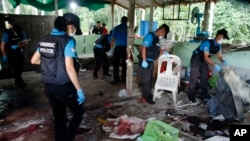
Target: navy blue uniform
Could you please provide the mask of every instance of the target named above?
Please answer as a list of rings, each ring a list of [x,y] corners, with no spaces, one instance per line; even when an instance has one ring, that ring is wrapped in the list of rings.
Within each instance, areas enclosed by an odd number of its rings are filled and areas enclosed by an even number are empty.
[[[106,76],[110,76],[109,71],[109,63],[108,58],[106,52],[107,50],[104,48],[110,48],[110,37],[111,39],[110,35],[104,34],[100,36],[95,43],[95,45],[93,49],[94,52],[95,64],[93,75],[94,78],[97,78],[98,76],[97,72],[102,64],[103,70],[103,75]]]
[[[113,68],[114,82],[118,82],[120,81],[125,82],[126,80],[126,70],[127,68],[126,63],[127,53],[126,49],[127,45],[127,24],[123,23],[114,28],[112,33],[112,37],[115,38],[115,46],[112,61],[113,59]],[[119,66],[121,62],[122,68],[122,73],[120,78],[119,74]]]
[[[210,98],[209,94],[208,96],[208,91],[207,87],[208,83],[208,65],[206,61],[204,59],[204,52],[206,52],[210,54],[209,56],[216,54],[219,52],[221,52],[221,45],[217,43],[216,43],[215,39],[210,39],[212,40],[207,40],[203,41],[199,47],[195,50],[194,50],[191,58],[190,67],[191,71],[190,72],[190,78],[189,83],[190,83],[188,95],[190,101],[195,102],[195,89],[199,75],[200,75],[200,83],[202,90],[202,91],[201,95],[203,99]]]
[[[141,73],[140,80],[141,84],[142,96],[148,101],[152,101],[152,96],[153,98],[152,91],[153,79],[154,61],[156,60],[160,53],[159,38],[154,34],[156,33],[151,32],[147,34],[143,40],[142,45],[142,46],[146,47],[146,60],[148,63],[148,67],[146,68],[140,67],[140,75]]]
[[[41,66],[40,70],[42,79],[45,84],[45,93],[49,100],[53,112],[55,128],[55,141],[73,141],[77,131],[78,127],[81,122],[83,113],[83,109],[82,105],[83,104],[79,105],[77,99],[77,91],[68,76],[65,66],[65,57],[78,58],[75,49],[75,40],[71,37],[67,36],[65,32],[61,32],[56,29],[54,29],[51,33],[39,42],[37,50],[41,55]],[[67,121],[66,106],[73,112],[73,116],[67,127]]]
[[[25,40],[26,40],[26,37],[23,31],[17,31],[12,28],[7,30],[6,30],[3,35],[2,42],[5,43],[5,48],[8,58],[9,64],[13,69],[14,71],[15,85],[23,87],[25,84],[22,78],[22,75],[24,63],[23,48],[18,47],[18,42]]]

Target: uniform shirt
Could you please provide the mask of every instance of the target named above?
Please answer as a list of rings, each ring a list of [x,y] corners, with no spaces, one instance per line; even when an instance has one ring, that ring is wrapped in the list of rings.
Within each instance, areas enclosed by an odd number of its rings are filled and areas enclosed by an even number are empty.
[[[204,52],[210,53],[210,42],[207,40],[203,42],[200,46],[200,50]],[[221,52],[221,45],[217,43],[215,39],[213,40],[214,46],[219,46],[220,47],[219,52]]]
[[[2,39],[2,42],[6,44],[8,42],[9,38],[9,36],[7,32],[4,32]],[[25,33],[23,31],[23,39],[21,40],[27,40]],[[16,49],[19,47],[16,45],[11,46],[12,49]]]
[[[118,46],[127,46],[127,24],[123,23],[119,25],[114,28],[112,34],[112,38],[116,39],[115,40],[115,45]]]
[[[144,38],[142,44],[142,46],[145,46],[147,48],[151,47],[153,42],[153,35],[150,33],[148,33]],[[154,32],[154,34],[155,34],[155,33]]]
[[[64,53],[65,57],[68,57],[77,58],[77,54],[75,48],[75,44],[74,40],[70,40],[67,44],[65,48]],[[62,31],[58,31],[57,29],[53,29],[51,33],[49,34],[54,35],[65,35],[66,33]],[[39,53],[39,48],[37,50]]]
[[[102,28],[100,26],[99,28],[95,27],[94,28],[92,31],[92,34],[102,34]]]

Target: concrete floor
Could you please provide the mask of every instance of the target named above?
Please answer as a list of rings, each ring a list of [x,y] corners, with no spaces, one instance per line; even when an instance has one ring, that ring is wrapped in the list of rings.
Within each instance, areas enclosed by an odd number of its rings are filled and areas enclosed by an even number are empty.
[[[151,105],[137,101],[140,96],[140,92],[136,81],[136,77],[135,75],[133,84],[134,90],[131,96],[125,97],[118,97],[119,91],[125,88],[125,84],[111,85],[110,83],[111,79],[107,79],[103,80],[99,78],[95,80],[92,79],[92,70],[88,70],[85,72],[80,72],[79,76],[81,84],[86,95],[86,101],[84,105],[85,112],[79,133],[76,137],[76,141],[121,141],[109,137],[109,133],[105,133],[101,128],[101,124],[98,120],[98,118],[106,119],[107,118],[115,118],[123,115],[127,115],[130,117],[137,117],[145,120],[149,118],[156,118],[181,130],[182,130],[179,134],[179,138],[186,141],[193,140],[201,140],[205,138],[201,135],[183,129],[184,123],[186,123],[186,117],[192,116],[196,116],[200,118],[209,118],[208,110],[202,102],[198,105],[187,106],[183,107],[175,108],[172,101],[172,94],[168,93],[163,94],[160,99],[156,99],[156,105]],[[33,72],[26,72],[22,75],[28,87],[22,89],[14,87],[14,80],[10,79],[0,80],[0,86],[2,89],[2,96],[7,95],[9,100],[5,106],[6,107],[1,114],[0,129],[0,141],[53,141],[53,127],[51,110],[48,101],[43,92],[43,84],[40,80],[40,74],[32,71]],[[180,92],[177,96],[177,100],[183,104],[189,103],[184,88],[184,92]],[[246,119],[244,122],[249,123],[249,118],[248,113],[246,113]],[[104,95],[99,95],[98,91],[102,91]],[[68,116],[71,117],[70,110]],[[214,91],[210,89],[211,93]]]

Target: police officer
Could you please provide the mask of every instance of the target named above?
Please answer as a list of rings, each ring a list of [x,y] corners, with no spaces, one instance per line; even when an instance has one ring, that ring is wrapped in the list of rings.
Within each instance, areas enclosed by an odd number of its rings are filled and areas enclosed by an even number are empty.
[[[93,47],[95,61],[95,65],[93,75],[93,79],[97,79],[98,77],[98,71],[101,65],[102,65],[103,69],[103,79],[109,78],[112,76],[109,73],[109,62],[108,57],[106,53],[106,52],[110,50],[110,45],[112,30],[111,30],[109,34],[102,34],[95,42],[94,49]]]
[[[207,76],[208,70],[208,64],[212,65],[213,66],[215,70],[219,72],[221,70],[221,66],[215,63],[210,59],[211,55],[217,54],[218,59],[223,65],[227,65],[227,62],[223,59],[221,49],[221,44],[223,43],[224,39],[229,39],[228,35],[227,30],[223,29],[217,31],[215,39],[208,39],[203,41],[198,48],[194,50],[191,58],[190,65],[190,70],[191,68],[190,75],[190,83],[189,87],[188,96],[189,100],[193,103],[196,103],[195,94],[195,89],[198,78],[200,74],[200,83],[202,91],[201,95],[203,100],[208,99],[210,99],[210,95],[209,95],[207,90],[208,78],[208,74]]]
[[[127,68],[126,63],[127,53],[126,49],[127,45],[127,26],[128,18],[125,16],[124,15],[121,19],[121,24],[120,24],[115,27],[114,27],[111,38],[111,44],[110,42],[111,48],[111,49],[115,46],[112,59],[113,63],[113,73],[114,77],[112,82],[110,83],[112,84],[116,84],[121,81],[122,82],[126,82],[126,70]],[[119,69],[120,61],[122,64],[122,70],[121,79],[119,73]]]
[[[27,46],[27,43],[25,34],[22,28],[18,25],[14,23],[12,19],[8,19],[9,29],[5,30],[5,32],[4,32],[1,44],[2,57],[2,61],[4,64],[8,64],[7,63],[12,67],[14,71],[15,85],[19,87],[25,87],[26,85],[23,80],[22,77],[24,59],[23,52],[24,47]]]
[[[66,29],[67,29],[73,32],[67,32],[68,34],[75,33],[81,33],[77,22],[76,19],[80,19],[75,15],[71,13],[64,17],[61,16],[57,17],[54,23],[54,28],[50,34],[46,36],[38,43],[38,47],[31,60],[31,64],[40,64],[40,68],[41,78],[45,85],[45,93],[48,98],[53,111],[55,132],[54,130],[55,137],[55,141],[73,141],[77,131],[78,127],[81,123],[83,112],[83,103],[85,99],[84,93],[81,87],[78,79],[77,72],[75,67],[76,61],[77,56],[75,50],[75,39],[65,33]],[[73,112],[73,116],[68,125],[67,123],[66,105]]]
[[[154,32],[149,32],[145,37],[143,40],[141,50],[141,59],[140,78],[141,83],[142,97],[150,104],[154,104],[156,103],[152,100],[153,98],[152,92],[153,74],[154,66],[154,62],[158,57],[161,51],[160,49],[159,38],[163,38],[169,31],[169,26],[165,24],[163,24]]]

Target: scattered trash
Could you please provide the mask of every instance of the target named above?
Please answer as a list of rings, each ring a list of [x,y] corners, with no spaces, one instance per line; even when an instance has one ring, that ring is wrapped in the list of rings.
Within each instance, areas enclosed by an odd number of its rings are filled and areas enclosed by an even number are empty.
[[[225,119],[223,115],[219,115],[214,117],[213,116],[213,120],[215,120],[224,121]]]
[[[143,103],[147,103],[146,99],[142,97],[140,97],[136,99],[137,101],[138,102]]]
[[[0,140],[6,141],[4,140],[8,141],[18,138],[21,136],[24,136],[26,134],[31,134],[40,128],[40,125],[38,124],[32,124],[24,128],[17,130],[9,132],[2,133],[0,136]]]
[[[228,137],[220,136],[214,136],[205,140],[203,141],[229,141],[229,138]]]
[[[104,92],[99,90],[97,91],[97,95],[102,96],[103,96]]]
[[[208,126],[206,123],[200,123],[198,127],[204,130],[206,130]]]
[[[177,139],[179,135],[179,129],[178,129],[163,122],[159,120],[155,120],[147,122],[147,125],[145,130],[142,136],[141,137],[143,141],[154,141],[158,140],[169,141],[177,141]]]
[[[112,103],[106,103],[105,102],[104,107],[111,107],[112,105]]]
[[[118,96],[121,97],[127,97],[128,95],[128,94],[125,89],[121,89],[123,90],[120,90]]]
[[[103,130],[106,132],[110,133],[110,137],[118,139],[134,139],[140,135],[141,134],[142,134],[146,126],[146,121],[135,117],[128,117],[126,114],[115,119],[109,119],[111,118],[106,119],[102,126]]]

